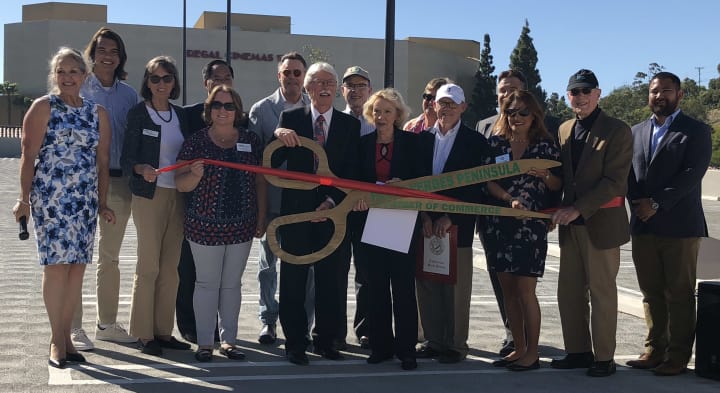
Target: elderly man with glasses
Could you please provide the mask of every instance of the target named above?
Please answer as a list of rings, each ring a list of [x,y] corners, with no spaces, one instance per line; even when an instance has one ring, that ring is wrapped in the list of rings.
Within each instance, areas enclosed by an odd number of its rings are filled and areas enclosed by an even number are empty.
[[[617,294],[616,279],[620,262],[620,246],[629,240],[629,226],[627,213],[623,202],[628,188],[627,181],[632,159],[632,134],[627,124],[604,113],[598,106],[601,92],[595,75],[591,70],[582,69],[571,76],[567,88],[569,102],[577,117],[561,124],[559,135],[563,173],[563,194],[562,207],[552,215],[552,223],[560,225],[559,236],[561,252],[558,285],[558,299],[566,356],[552,361],[551,367],[561,369],[587,368],[587,375],[604,378],[615,373],[614,355],[616,344],[617,312]]]

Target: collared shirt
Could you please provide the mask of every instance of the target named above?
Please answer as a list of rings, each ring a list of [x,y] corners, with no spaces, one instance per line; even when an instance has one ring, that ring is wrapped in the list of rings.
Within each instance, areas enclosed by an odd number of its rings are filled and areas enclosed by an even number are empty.
[[[433,157],[433,175],[437,175],[443,172],[444,167],[452,148],[462,121],[458,121],[456,125],[454,126],[443,135],[440,131],[438,122],[428,131],[435,135],[435,139]]]
[[[352,116],[359,120],[361,125],[360,130],[360,135],[361,137],[368,134],[372,133],[375,129],[374,125],[370,124],[362,113],[357,117],[348,105],[343,112]]]
[[[417,134],[427,129],[428,125],[425,124],[425,117],[424,113],[417,117],[407,122],[404,128],[405,131],[413,132],[413,133]]]
[[[128,111],[141,100],[136,91],[126,83],[116,79],[111,87],[104,87],[94,74],[90,73],[81,89],[81,95],[90,99],[103,106],[107,111],[110,121],[112,137],[110,148],[110,154],[109,169],[121,169],[120,161],[123,145]]]
[[[674,119],[675,119],[681,110],[678,109],[670,115],[666,117],[664,124],[657,124],[657,120],[655,115],[651,116],[652,131],[651,140],[650,157],[652,157],[658,146],[662,140]]]
[[[328,137],[329,137],[328,133],[329,127],[331,123],[332,118],[333,106],[327,112],[321,113],[311,104],[312,120],[313,128],[317,118],[321,115],[323,115],[325,124],[324,129],[325,140],[327,141]]]

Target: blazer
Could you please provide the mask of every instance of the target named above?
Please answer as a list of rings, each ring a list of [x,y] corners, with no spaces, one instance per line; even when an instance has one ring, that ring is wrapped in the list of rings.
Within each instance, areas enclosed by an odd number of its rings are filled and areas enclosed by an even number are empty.
[[[337,177],[358,180],[359,156],[360,122],[354,117],[333,109],[332,117],[329,125],[325,147],[330,169]],[[322,240],[333,232],[332,226],[329,222],[316,224],[306,222],[281,227],[280,231],[284,250],[295,254],[315,251],[324,245]],[[284,188],[282,192],[280,213],[284,215],[313,211],[329,196],[337,204],[341,203],[345,196],[344,192],[334,187],[320,186],[310,190],[301,190]],[[314,156],[310,150],[298,147],[292,148],[283,147],[277,150],[272,158],[272,166],[277,167],[286,160],[288,170],[309,173],[314,173]],[[277,127],[290,128],[300,135],[314,140],[312,113],[310,105],[281,112]]]
[[[465,125],[461,125],[447,160],[443,169],[443,173],[458,170],[471,168],[482,165],[489,153],[490,149],[487,141],[483,135]],[[465,214],[447,214],[453,224],[458,226],[458,247],[471,247],[473,241],[476,216]],[[420,176],[431,175],[434,149],[435,135],[428,131],[422,131],[418,136],[418,152],[424,164],[421,168],[426,172]],[[483,199],[483,184],[467,186],[437,192],[440,194],[456,198],[465,202],[482,203]],[[441,214],[433,213],[431,217],[436,218]]]
[[[701,182],[710,162],[712,152],[711,127],[680,112],[673,121],[651,158],[650,149],[652,134],[652,123],[649,119],[632,127],[634,153],[632,163],[632,167],[628,181],[628,199],[651,198],[660,205],[657,213],[646,222],[642,222],[634,213],[631,218],[631,234],[651,234],[668,237],[704,237],[708,235],[706,223],[701,201]]]
[[[121,164],[124,172],[131,174],[129,183],[131,192],[135,195],[151,199],[153,198],[156,186],[156,182],[148,182],[133,170],[134,165],[142,163],[150,165],[157,169],[159,162],[161,135],[161,126],[153,122],[147,110],[145,102],[140,102],[130,109],[127,118],[127,125],[121,159]],[[185,138],[189,137],[190,133],[185,112],[182,107],[170,103],[178,118],[182,134]],[[146,129],[158,132],[157,137],[147,135],[142,131]]]
[[[563,193],[562,206],[573,206],[580,211],[593,246],[599,249],[608,249],[620,246],[629,240],[629,224],[626,210],[624,206],[612,208],[599,208],[615,197],[627,195],[627,180],[632,158],[632,135],[629,126],[620,120],[610,117],[601,111],[588,134],[587,141],[579,161],[577,169],[573,171],[571,147],[571,136],[576,120],[568,120],[559,127],[560,152],[563,172]],[[561,226],[559,235],[561,246],[568,235],[568,226]]]

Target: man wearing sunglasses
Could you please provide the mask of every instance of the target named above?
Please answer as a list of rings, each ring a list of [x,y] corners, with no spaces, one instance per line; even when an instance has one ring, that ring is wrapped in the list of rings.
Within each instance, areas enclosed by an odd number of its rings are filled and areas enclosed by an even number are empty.
[[[629,179],[628,199],[631,204],[632,255],[643,300],[648,333],[645,342],[645,353],[638,359],[626,362],[633,368],[653,370],[656,375],[677,375],[685,372],[687,364],[692,355],[696,316],[695,292],[697,260],[701,238],[709,236],[701,199],[701,182],[710,162],[712,151],[711,130],[709,126],[686,115],[678,107],[683,95],[680,79],[672,73],[660,72],[650,80],[648,100],[653,116],[632,128],[634,143],[633,163]]]
[[[306,62],[302,55],[297,52],[290,52],[283,55],[278,63],[277,78],[280,85],[273,93],[253,104],[249,112],[249,130],[258,134],[263,142],[263,146],[267,146],[273,138],[273,133],[277,127],[279,118],[282,111],[305,106],[311,102],[303,90],[303,81],[307,67]],[[259,303],[259,318],[263,325],[259,334],[258,341],[263,344],[273,344],[276,340],[276,326],[279,310],[278,302],[275,298],[278,285],[277,270],[277,258],[271,250],[267,241],[267,234],[260,239],[259,265],[258,278],[260,296]],[[268,183],[267,188],[268,202],[267,223],[280,215],[281,189]],[[312,328],[314,313],[314,287],[313,272],[312,267],[308,274],[305,309],[308,319],[308,327]]]
[[[195,287],[196,275],[194,260],[188,241],[183,238],[180,261],[178,267],[179,281],[176,302],[176,322],[182,337],[187,341],[197,344],[196,325],[193,301],[193,296]],[[232,87],[234,75],[232,67],[223,60],[216,59],[209,62],[202,68],[203,85],[209,94],[216,85],[227,85]],[[185,107],[189,125],[190,132],[194,133],[208,126],[202,116],[204,109],[204,101],[199,102]],[[214,340],[219,341],[219,334],[216,328]]]
[[[441,77],[431,79],[426,85],[422,95],[422,113],[417,117],[409,120],[403,127],[404,130],[412,132],[416,134],[429,129],[434,126],[434,125],[437,120],[437,115],[434,108],[435,96],[437,91],[441,86],[452,82],[449,78]]]
[[[558,302],[566,356],[552,361],[551,367],[561,369],[586,368],[588,376],[605,377],[615,373],[614,355],[616,344],[617,312],[617,294],[616,279],[620,262],[620,246],[629,240],[629,225],[625,206],[621,202],[614,207],[600,207],[626,195],[628,175],[632,158],[632,135],[628,125],[605,114],[598,106],[601,92],[595,75],[591,70],[581,69],[570,77],[567,89],[568,99],[577,118],[562,123],[559,132],[563,177],[563,193],[562,207],[552,215],[552,223],[560,225],[559,238],[561,251],[558,284]]]

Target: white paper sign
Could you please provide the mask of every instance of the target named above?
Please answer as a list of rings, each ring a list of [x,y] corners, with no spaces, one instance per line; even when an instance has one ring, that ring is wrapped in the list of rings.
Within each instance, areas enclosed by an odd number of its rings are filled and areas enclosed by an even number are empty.
[[[428,238],[423,237],[424,241],[424,250],[423,271],[431,273],[446,275],[450,275],[450,237],[448,233],[443,239],[435,236]]]
[[[361,241],[365,243],[385,248],[404,253],[408,253],[414,230],[418,212],[411,210],[401,210],[393,209],[371,208],[369,210]]]

